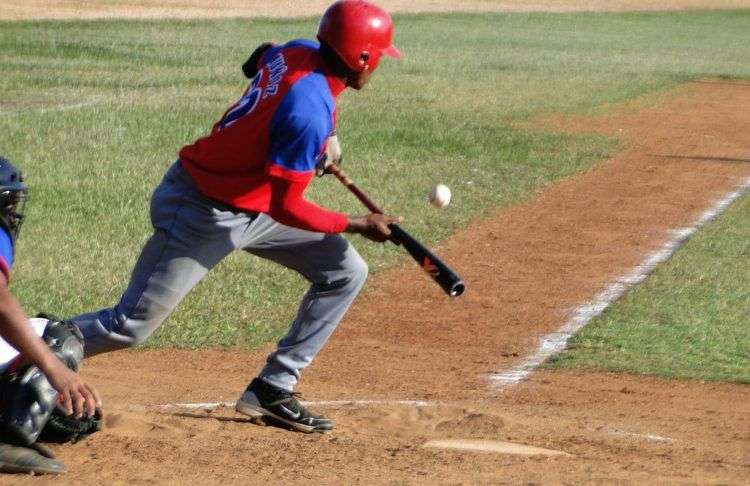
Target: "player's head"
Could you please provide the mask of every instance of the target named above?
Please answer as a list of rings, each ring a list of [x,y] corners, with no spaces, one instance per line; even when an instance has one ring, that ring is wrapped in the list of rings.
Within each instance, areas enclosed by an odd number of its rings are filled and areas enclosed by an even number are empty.
[[[0,225],[6,229],[14,240],[16,239],[23,219],[22,209],[27,193],[27,187],[23,181],[22,173],[8,160],[0,156]]]
[[[400,58],[400,53],[393,43],[393,23],[389,14],[381,8],[364,0],[339,0],[328,8],[323,15],[318,28],[317,37],[323,47],[323,51],[330,49],[350,72],[346,82],[351,86],[358,90],[366,83],[370,75],[377,67],[382,55]]]

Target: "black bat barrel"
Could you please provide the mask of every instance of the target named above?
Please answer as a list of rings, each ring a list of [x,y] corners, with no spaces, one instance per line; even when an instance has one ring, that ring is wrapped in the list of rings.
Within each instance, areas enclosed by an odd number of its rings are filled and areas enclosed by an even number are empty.
[[[454,297],[460,296],[465,291],[465,285],[462,279],[438,257],[399,226],[394,224],[389,226],[391,230],[391,241],[404,247],[414,259],[440,286],[449,296]]]

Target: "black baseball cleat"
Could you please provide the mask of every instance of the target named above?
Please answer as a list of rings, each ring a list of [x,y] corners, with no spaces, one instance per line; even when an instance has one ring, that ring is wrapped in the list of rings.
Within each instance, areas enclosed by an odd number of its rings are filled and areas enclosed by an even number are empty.
[[[276,387],[258,378],[254,378],[236,404],[236,411],[251,417],[259,417],[264,416],[271,417],[299,431],[307,433],[318,432],[327,432],[333,429],[333,421],[324,417],[312,414],[297,400],[297,394]]]
[[[61,462],[56,461],[49,452],[46,456],[31,448],[0,443],[0,472],[7,473],[61,474],[66,472],[66,468]]]

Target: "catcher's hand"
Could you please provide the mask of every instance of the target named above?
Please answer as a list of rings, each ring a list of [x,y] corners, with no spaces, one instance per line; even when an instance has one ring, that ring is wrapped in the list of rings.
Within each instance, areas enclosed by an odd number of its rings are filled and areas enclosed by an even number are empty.
[[[316,175],[319,177],[329,173],[329,167],[333,164],[340,165],[343,159],[341,147],[336,132],[335,132],[327,139],[326,150],[322,159],[316,166]]]
[[[96,410],[101,408],[102,402],[96,389],[84,382],[82,378],[75,372],[66,367],[60,360],[56,365],[47,372],[46,375],[51,385],[58,391],[60,403],[68,415],[73,415],[77,418],[84,416],[90,417],[94,416]]]

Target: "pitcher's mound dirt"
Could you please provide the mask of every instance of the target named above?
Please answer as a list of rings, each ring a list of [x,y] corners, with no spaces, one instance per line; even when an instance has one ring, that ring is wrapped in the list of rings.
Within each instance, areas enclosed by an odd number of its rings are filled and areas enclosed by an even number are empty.
[[[253,424],[230,409],[204,410],[163,409],[158,404],[233,401],[260,366],[267,350],[131,351],[97,357],[87,362],[83,373],[102,391],[108,416],[106,429],[75,445],[54,448],[71,469],[64,481],[78,484],[201,483],[343,484],[420,483],[648,482],[743,483],[750,472],[750,389],[746,386],[716,383],[676,382],[603,373],[537,372],[529,381],[503,391],[490,388],[485,375],[510,368],[535,348],[538,338],[559,326],[568,310],[586,300],[635,265],[666,238],[668,229],[683,226],[750,175],[750,84],[707,82],[689,84],[647,105],[637,102],[600,117],[564,120],[571,129],[620,135],[625,151],[582,174],[548,187],[523,205],[499,210],[492,218],[478,221],[446,242],[438,251],[465,277],[469,289],[460,299],[448,299],[411,264],[375,278],[302,382],[301,390],[308,400],[425,400],[424,406],[397,404],[328,405],[317,407],[338,422],[333,434],[305,435]],[[569,453],[555,457],[484,454],[424,448],[426,441],[448,439],[507,441]],[[1,477],[1,484],[60,482],[55,478]]]

